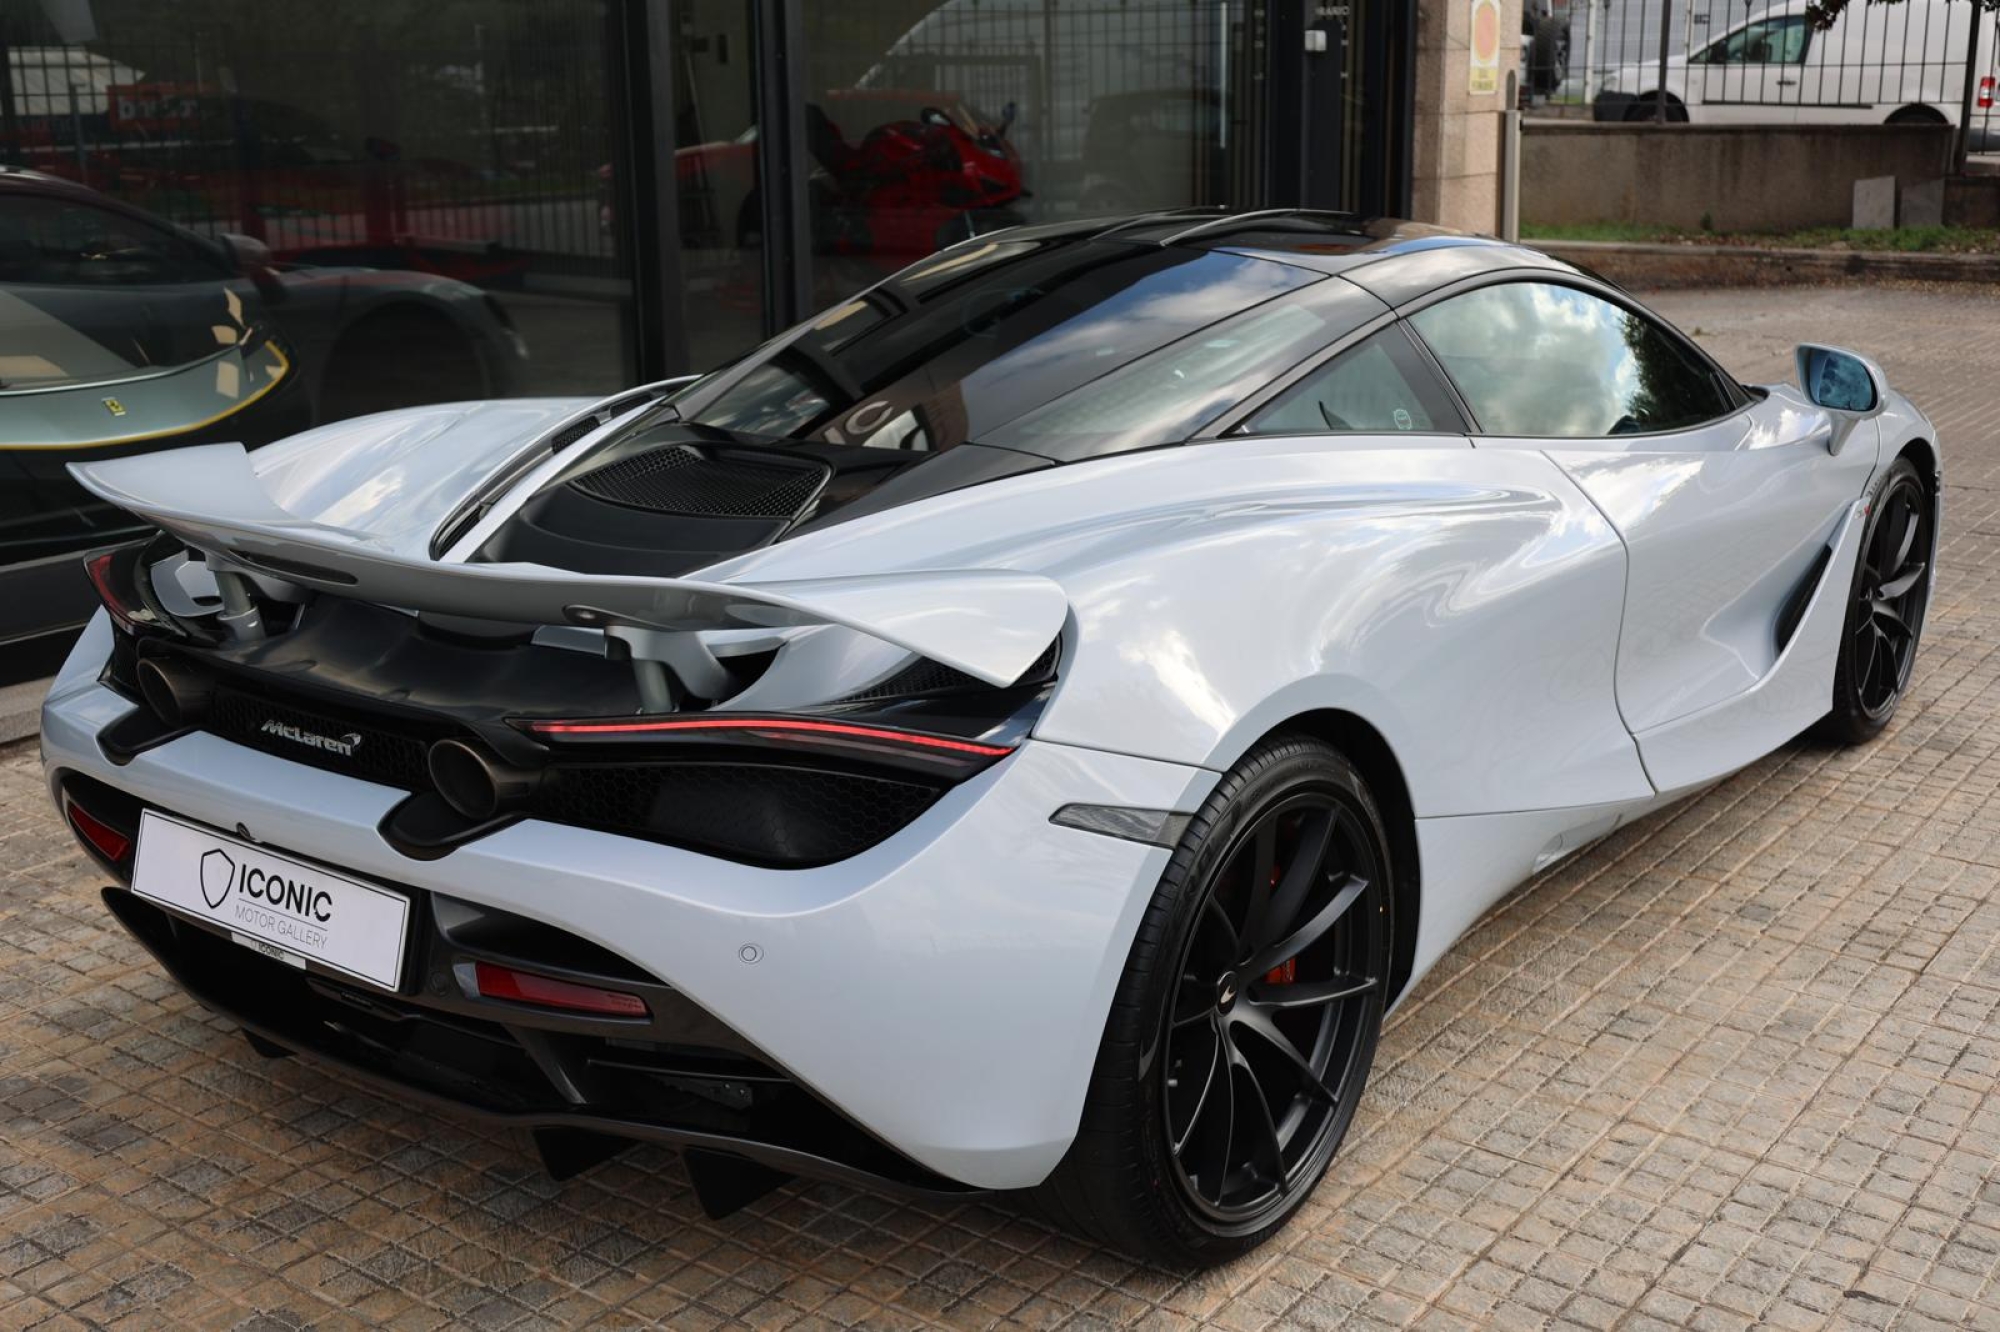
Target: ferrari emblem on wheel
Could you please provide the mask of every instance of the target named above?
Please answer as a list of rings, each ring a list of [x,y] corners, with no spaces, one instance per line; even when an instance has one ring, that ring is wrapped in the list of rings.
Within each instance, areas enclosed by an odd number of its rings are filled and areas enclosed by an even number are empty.
[[[1555,859],[1770,754],[1809,728],[1857,744],[1889,727],[1912,687],[1937,559],[1942,453],[1933,427],[1864,355],[1807,343],[1793,383],[1746,384],[1628,294],[1540,252],[1427,227],[1301,211],[1196,211],[1021,227],[951,247],[710,375],[586,400],[439,405],[319,428],[266,465],[228,444],[74,466],[81,486],[162,534],[92,563],[106,609],[46,708],[46,764],[76,827],[121,879],[106,900],[166,967],[254,1026],[253,995],[301,995],[285,1046],[469,1110],[690,1148],[690,1176],[708,1208],[738,1207],[790,1169],[942,1195],[1002,1193],[1151,1262],[1202,1267],[1255,1248],[1303,1208],[1361,1115],[1385,1015],[1500,896]],[[225,901],[235,872],[230,942],[173,920]],[[213,853],[193,897],[189,845],[227,845],[244,869]],[[204,823],[241,815],[265,837],[254,848]]]

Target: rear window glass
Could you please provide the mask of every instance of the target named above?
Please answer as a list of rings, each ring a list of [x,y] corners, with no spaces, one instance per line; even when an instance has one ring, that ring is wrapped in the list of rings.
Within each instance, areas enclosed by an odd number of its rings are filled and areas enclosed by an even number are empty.
[[[1003,236],[930,259],[819,318],[802,336],[761,349],[738,380],[707,402],[691,392],[688,420],[746,435],[925,451],[945,449],[969,440],[984,443],[1005,424],[1205,328],[1318,280],[1320,275],[1292,266],[1227,254],[1114,241],[1010,240]]]

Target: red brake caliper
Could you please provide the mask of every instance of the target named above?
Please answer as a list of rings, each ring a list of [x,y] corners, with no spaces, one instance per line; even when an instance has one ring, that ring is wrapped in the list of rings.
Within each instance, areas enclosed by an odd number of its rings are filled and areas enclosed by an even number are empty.
[[[1293,958],[1268,971],[1263,979],[1266,985],[1286,985],[1294,982],[1296,978],[1297,960]],[[1281,877],[1281,871],[1275,867],[1272,873],[1271,887],[1275,889]]]

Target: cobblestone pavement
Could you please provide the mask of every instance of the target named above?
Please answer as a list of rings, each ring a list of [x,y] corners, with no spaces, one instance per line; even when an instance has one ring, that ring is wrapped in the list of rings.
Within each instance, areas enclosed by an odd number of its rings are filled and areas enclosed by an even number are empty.
[[[1260,1254],[1197,1279],[1145,1270],[989,1206],[917,1207],[826,1185],[794,1185],[721,1225],[702,1220],[675,1157],[644,1148],[560,1186],[540,1177],[523,1139],[414,1111],[296,1061],[269,1063],[176,992],[102,913],[91,873],[46,806],[30,744],[0,754],[0,1325],[526,1327],[578,1325],[1184,1326],[2000,1327],[2000,802],[2000,600],[2000,441],[1991,429],[2000,382],[1995,297],[1952,291],[1679,293],[1660,304],[1747,378],[1785,376],[1794,339],[1811,335],[1870,348],[1939,420],[1951,472],[1943,572],[1912,696],[1888,736],[1860,752],[1797,744],[1695,799],[1627,830],[1509,899],[1460,944],[1394,1017],[1350,1142],[1303,1215]]]

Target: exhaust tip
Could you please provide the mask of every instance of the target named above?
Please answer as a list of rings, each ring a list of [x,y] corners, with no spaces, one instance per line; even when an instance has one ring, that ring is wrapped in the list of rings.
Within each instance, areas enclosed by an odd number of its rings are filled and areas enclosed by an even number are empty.
[[[455,738],[436,741],[427,752],[427,766],[433,786],[452,808],[467,819],[485,821],[526,803],[540,782],[540,772],[510,764],[473,742]]]
[[[212,680],[200,672],[178,661],[147,656],[137,663],[134,673],[145,704],[164,722],[173,727],[191,727],[199,724],[206,715],[214,688]]]

